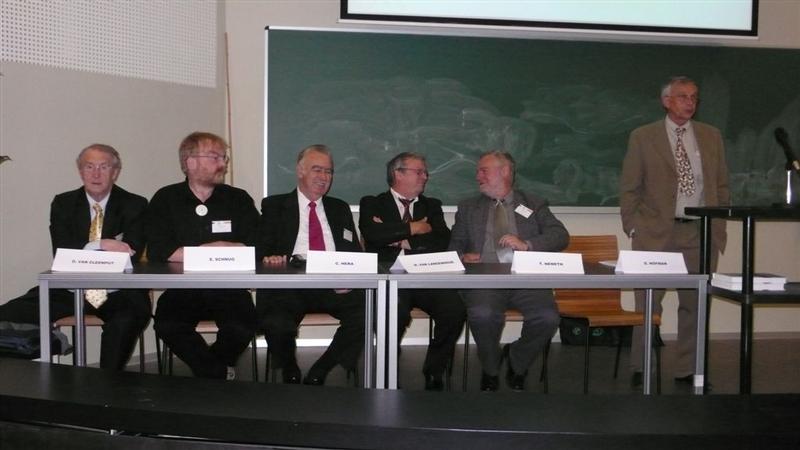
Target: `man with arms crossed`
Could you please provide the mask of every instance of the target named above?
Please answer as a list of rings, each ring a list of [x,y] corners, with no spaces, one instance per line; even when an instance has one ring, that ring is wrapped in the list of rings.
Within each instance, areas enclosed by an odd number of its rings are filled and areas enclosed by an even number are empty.
[[[545,199],[513,188],[515,165],[513,157],[508,152],[490,151],[483,154],[478,162],[476,175],[481,195],[459,202],[449,248],[458,251],[465,263],[511,263],[514,251],[533,251],[556,252],[563,250],[568,245],[569,235],[563,224],[552,214]],[[507,362],[506,381],[512,390],[524,390],[528,368],[546,346],[556,331],[560,318],[552,290],[494,289],[460,291],[466,306],[469,324],[474,335],[483,369],[481,389],[485,391],[496,391],[499,387],[499,374],[503,360]],[[500,349],[499,343],[505,322],[505,311],[512,308],[518,310],[524,316],[520,339]]]
[[[421,154],[405,152],[396,156],[387,163],[387,181],[391,190],[375,196],[364,196],[360,202],[359,227],[364,238],[366,251],[378,253],[379,261],[392,264],[400,254],[414,254],[446,251],[451,233],[445,222],[440,201],[422,195],[428,180],[426,161]],[[443,375],[453,355],[455,345],[463,327],[465,315],[463,303],[457,292],[452,290],[430,289],[404,289],[399,291],[398,310],[398,331],[403,334],[411,321],[410,311],[416,306],[426,312],[434,322],[435,328],[423,367],[426,390],[443,390]]]
[[[662,87],[661,102],[667,114],[664,119],[638,128],[631,133],[620,179],[620,209],[624,233],[632,238],[632,250],[678,252],[682,253],[690,273],[699,273],[699,221],[683,213],[685,207],[729,205],[730,197],[723,141],[719,130],[709,125],[692,120],[699,100],[698,87],[694,81],[686,77],[673,77]],[[697,301],[693,291],[679,290],[677,359],[675,370],[675,381],[682,383],[693,383],[696,341]],[[642,327],[634,327],[631,350],[632,386],[637,388],[642,382]],[[716,267],[719,252],[723,250],[726,242],[725,221],[713,221],[711,269]],[[654,313],[661,314],[664,291],[657,291],[654,306]],[[635,294],[636,311],[644,310],[644,292],[638,289]]]

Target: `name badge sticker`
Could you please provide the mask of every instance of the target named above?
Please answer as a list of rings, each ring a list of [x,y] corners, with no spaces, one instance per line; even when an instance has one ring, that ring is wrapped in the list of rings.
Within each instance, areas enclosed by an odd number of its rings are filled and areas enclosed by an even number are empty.
[[[515,213],[516,213],[522,216],[527,219],[528,218],[533,214],[533,210],[524,205],[520,204],[515,209]]]
[[[343,231],[343,239],[349,242],[353,242],[353,233],[351,230],[345,229]]]
[[[212,222],[212,233],[230,233],[232,230],[232,224],[231,220],[216,220]]]

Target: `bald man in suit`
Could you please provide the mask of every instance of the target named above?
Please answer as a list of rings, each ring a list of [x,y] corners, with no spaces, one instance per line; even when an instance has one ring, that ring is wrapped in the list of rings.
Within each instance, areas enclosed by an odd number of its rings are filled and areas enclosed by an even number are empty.
[[[632,250],[682,252],[690,274],[699,272],[699,222],[697,217],[686,216],[684,207],[729,205],[730,199],[727,169],[723,141],[719,130],[709,125],[692,120],[698,104],[698,87],[694,81],[686,77],[673,77],[662,87],[661,100],[666,113],[665,119],[640,127],[631,133],[620,180],[620,209],[624,233],[632,238]],[[679,290],[677,359],[674,374],[677,383],[691,383],[693,378],[696,342],[697,300],[692,291]],[[632,386],[639,387],[642,379],[642,327],[634,327],[631,352]],[[724,221],[715,221],[713,225],[712,270],[716,267],[719,252],[724,250],[726,238]],[[654,304],[654,312],[661,314],[664,291],[657,291]],[[636,311],[644,310],[644,292],[636,290]],[[685,151],[686,158],[682,158],[680,147]]]

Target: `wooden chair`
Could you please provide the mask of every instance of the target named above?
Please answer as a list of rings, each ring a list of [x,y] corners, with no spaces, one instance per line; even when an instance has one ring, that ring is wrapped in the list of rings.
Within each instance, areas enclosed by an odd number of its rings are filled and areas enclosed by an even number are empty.
[[[312,327],[317,326],[338,326],[340,322],[334,317],[326,313],[310,313],[305,315],[298,328],[306,326]],[[265,364],[265,381],[275,383],[277,379],[277,368],[271,368],[271,353],[268,346]],[[358,378],[356,370],[347,370],[346,376],[348,381],[352,378],[354,387],[358,385]]]
[[[616,289],[603,290],[555,289],[556,302],[561,316],[580,320],[584,326],[585,345],[584,380],[584,393],[588,393],[589,379],[589,360],[590,350],[589,339],[592,328],[603,327],[627,327],[640,326],[644,324],[644,314],[640,312],[627,311],[622,308],[620,290]],[[569,246],[563,251],[573,253],[581,253],[585,264],[592,264],[607,260],[616,260],[618,256],[618,244],[616,235],[584,235],[582,236],[571,236]],[[660,394],[661,379],[660,374],[660,350],[656,344],[657,390]],[[621,338],[617,348],[613,378],[617,378],[622,342]],[[656,326],[660,325],[660,315],[654,315],[652,323]]]

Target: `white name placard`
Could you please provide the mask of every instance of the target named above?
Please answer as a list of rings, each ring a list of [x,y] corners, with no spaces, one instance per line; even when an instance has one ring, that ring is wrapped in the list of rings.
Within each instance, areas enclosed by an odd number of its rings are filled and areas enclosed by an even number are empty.
[[[456,251],[450,251],[448,252],[443,252],[408,255],[399,255],[398,260],[407,273],[463,273],[465,269]]]
[[[378,265],[377,253],[345,252],[309,251],[307,255],[306,273],[361,273],[376,274]]]
[[[210,272],[255,272],[255,247],[229,247],[205,246],[203,247],[184,247],[184,255],[183,270],[187,272],[195,271]]]
[[[125,252],[116,252],[72,249],[58,248],[51,267],[51,271],[68,272],[84,272],[121,273],[128,269],[132,269],[130,255]]]
[[[515,251],[512,262],[511,272],[519,274],[584,274],[582,258],[580,254],[572,253]]]
[[[657,252],[643,251],[621,250],[617,262],[615,269],[616,273],[643,274],[653,273],[674,274],[688,274],[687,268],[682,254],[677,252]]]

